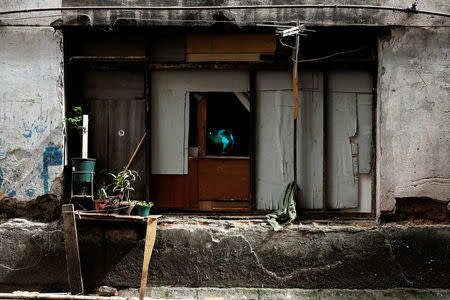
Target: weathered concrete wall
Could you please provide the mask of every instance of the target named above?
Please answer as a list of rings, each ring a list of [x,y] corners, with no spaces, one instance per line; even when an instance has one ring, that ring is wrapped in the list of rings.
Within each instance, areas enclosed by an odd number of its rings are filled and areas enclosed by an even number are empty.
[[[378,187],[377,192],[380,211],[393,211],[395,204],[395,198],[424,197],[445,202],[450,200],[450,59],[450,28],[393,28],[390,37],[380,40],[378,108],[379,108],[378,133]]]
[[[222,220],[182,218],[166,219],[159,226],[150,268],[149,281],[154,286],[215,287],[313,288],[383,288],[404,287],[427,288],[450,288],[450,259],[448,252],[450,245],[450,226],[381,226],[373,227],[306,225],[294,225],[281,232],[273,232],[264,221],[226,221]],[[55,291],[67,290],[66,280],[63,236],[60,223],[33,223],[18,219],[12,219],[0,225],[0,290],[26,290]],[[126,227],[122,224],[79,223],[80,250],[85,283],[88,289],[105,284],[120,288],[139,287],[144,241],[144,225]]]
[[[54,24],[75,25],[99,25],[103,26],[126,25],[168,25],[207,26],[219,21],[229,20],[244,25],[252,25],[263,22],[292,22],[298,20],[305,24],[322,26],[327,25],[413,25],[430,26],[449,25],[448,18],[426,15],[376,10],[331,8],[327,9],[316,8],[300,9],[285,8],[283,9],[268,9],[254,10],[248,9],[219,11],[215,10],[201,11],[197,10],[185,11],[142,11],[138,10],[108,11],[91,11],[87,10],[71,11],[57,11],[38,13],[0,16],[2,24],[32,24],[36,23],[48,25],[57,19],[63,20]],[[74,6],[151,6],[155,5],[168,6],[233,5],[249,5],[312,4],[322,3],[314,0],[288,1],[268,0],[255,2],[250,0],[205,1],[201,0],[191,1],[181,1],[168,0],[155,2],[148,0],[120,1],[114,0],[81,1],[76,0],[32,0],[28,1],[8,1],[0,5],[5,11],[20,8]],[[417,9],[422,10],[449,12],[450,8],[448,1],[434,0],[420,0],[416,1],[404,0],[373,0],[361,2],[359,1],[347,0],[338,2],[341,4],[357,4],[381,6],[391,6],[405,9],[411,6],[414,1],[417,5]],[[27,19],[31,16],[40,16],[40,19]],[[183,23],[182,20],[191,20]]]
[[[50,12],[22,13],[3,15],[0,16],[0,26],[13,25],[24,25],[35,26],[33,25],[47,26],[56,20],[61,17],[61,11],[52,11]],[[3,11],[18,10],[22,9],[39,8],[52,7],[59,8],[62,4],[62,0],[3,0],[0,4],[0,10]]]
[[[64,114],[63,63],[63,49],[61,32],[49,27],[0,27],[0,196],[14,197],[20,199],[33,199],[40,195],[52,193],[58,195],[62,195],[62,181],[64,136],[60,121]]]
[[[212,25],[216,21],[232,21],[244,25],[252,25],[265,22],[294,22],[298,20],[303,23],[313,25],[417,25],[439,25],[448,24],[449,20],[441,17],[409,14],[389,11],[354,9],[340,9],[336,8],[326,9],[315,8],[303,9],[283,8],[285,9],[264,9],[256,10],[250,9],[217,11],[213,10],[169,11],[141,11],[131,10],[93,11],[83,10],[64,13],[63,23],[69,25],[80,24],[84,25],[88,24],[105,26],[124,25],[148,25],[152,24],[163,25],[204,26]],[[209,1],[198,0],[194,1],[177,1],[169,0],[156,2],[147,0],[128,1],[106,0],[99,0],[95,1],[89,1],[89,5],[132,6],[150,6],[154,5],[167,6],[242,5],[316,4],[321,2],[311,0],[291,1],[265,0],[261,1],[242,0]],[[406,8],[411,7],[413,2],[406,0],[374,0],[361,2],[357,1],[348,0],[339,2],[339,4],[357,4],[387,6]],[[450,4],[445,1],[433,0],[420,0],[416,1],[418,9],[448,12],[450,8]],[[76,0],[62,0],[62,6],[82,6],[87,4]],[[183,23],[182,20],[191,20]]]

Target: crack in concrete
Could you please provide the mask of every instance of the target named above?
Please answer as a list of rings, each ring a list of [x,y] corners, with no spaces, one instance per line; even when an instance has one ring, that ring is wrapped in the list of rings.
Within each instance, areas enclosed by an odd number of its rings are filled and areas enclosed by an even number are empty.
[[[392,257],[396,265],[399,270],[402,277],[406,284],[407,285],[412,287],[413,285],[414,287],[414,283],[407,278],[404,272],[403,268],[397,259],[392,245],[387,234],[383,231],[381,231],[383,235],[385,244],[388,246],[390,254]]]
[[[308,272],[314,272],[333,268],[343,264],[343,260],[349,255],[344,255],[341,260],[340,260],[333,264],[329,264],[322,266],[311,267],[307,267],[299,268],[287,275],[283,276],[281,276],[276,273],[275,272],[268,269],[260,262],[260,259],[257,253],[253,250],[253,246],[250,242],[244,235],[241,234],[236,236],[242,238],[248,245],[250,249],[250,253],[254,256],[257,264],[260,268],[268,274],[274,277],[278,280],[285,280],[290,279],[297,275],[301,273]]]

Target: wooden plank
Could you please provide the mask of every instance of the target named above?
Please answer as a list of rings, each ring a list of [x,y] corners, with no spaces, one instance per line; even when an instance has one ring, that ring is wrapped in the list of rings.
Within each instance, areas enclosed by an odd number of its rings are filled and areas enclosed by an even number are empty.
[[[152,175],[152,198],[155,204],[155,209],[168,209],[191,210],[197,209],[198,205],[198,159],[189,157],[188,162],[188,175]]]
[[[199,156],[203,156],[206,155],[206,131],[207,109],[207,98],[203,98],[198,101],[197,106],[197,133],[199,149]]]
[[[188,34],[186,37],[186,53],[190,54],[191,53],[275,53],[276,47],[276,42],[275,35],[268,33],[242,33],[240,34]]]
[[[147,137],[145,143],[145,159],[144,157],[145,163],[145,201],[151,201],[151,191],[152,187],[151,182],[151,169],[152,171],[151,162],[151,115],[150,111],[151,101],[150,97],[151,93],[151,84],[150,86],[151,78],[151,71],[147,64],[145,75],[145,130]]]
[[[261,55],[258,53],[212,53],[214,54],[206,53],[195,53],[193,54],[186,54],[186,61],[189,62],[257,62],[261,61]]]
[[[115,214],[92,213],[81,211],[75,211],[74,215],[76,219],[83,220],[94,220],[113,221],[136,222],[147,222],[148,219],[156,219],[158,218],[162,216],[160,215],[150,215],[146,217],[136,216],[119,215]]]
[[[239,201],[221,200],[217,201],[211,200],[201,200],[203,201],[199,201],[199,210],[203,211],[232,212],[248,212],[252,203],[249,201]]]
[[[230,159],[205,159],[199,158],[199,200],[250,200],[250,161],[240,159],[236,160]]]
[[[147,219],[147,225],[145,245],[144,254],[142,274],[141,280],[140,291],[140,295],[138,299],[143,300],[145,295],[147,284],[148,274],[148,270],[151,257],[156,237],[156,231],[157,221],[154,219]]]
[[[80,258],[78,245],[78,241],[75,217],[74,216],[74,208],[73,204],[64,204],[62,207],[63,220],[64,224],[65,248],[68,279],[69,287],[71,294],[75,295],[80,294],[84,294],[83,280],[82,278]]]
[[[109,167],[112,172],[118,172],[124,169],[145,132],[145,101],[134,99],[134,95],[130,94],[131,99],[125,100],[110,100],[109,111],[109,144],[110,158]],[[129,169],[139,171],[140,177],[144,177],[145,171],[145,151],[139,151]],[[145,200],[145,181],[140,178],[134,184],[134,191],[130,192],[130,197],[134,200]],[[141,82],[144,84],[143,77]]]

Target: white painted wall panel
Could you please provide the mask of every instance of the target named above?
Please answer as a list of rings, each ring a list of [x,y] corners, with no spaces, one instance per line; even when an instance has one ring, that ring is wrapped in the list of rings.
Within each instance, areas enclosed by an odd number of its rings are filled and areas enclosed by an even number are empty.
[[[298,184],[300,188],[299,199],[300,207],[308,209],[318,209],[322,208],[323,191],[323,97],[323,74],[320,72],[304,72],[299,76],[301,89],[299,94],[300,110],[300,116],[298,121],[297,138],[297,172]]]
[[[372,93],[372,86],[373,88],[372,78],[368,72],[366,71],[348,70],[350,71],[335,70],[337,71],[330,71],[328,74],[328,88],[329,92],[339,92],[362,93]]]
[[[249,88],[249,72],[223,71],[156,71],[152,73],[152,95],[151,99],[152,103],[151,111],[152,123],[152,174],[187,174],[187,160],[189,115],[188,94],[191,91],[206,92],[248,92]]]
[[[372,139],[372,100],[373,96],[370,94],[357,94],[358,108],[358,135],[357,140],[359,147],[359,173],[369,173],[371,170]]]
[[[357,104],[356,94],[346,93],[328,93],[328,122],[327,157],[328,161],[327,176],[327,207],[335,209],[354,208],[358,207],[358,185],[354,175],[354,161],[352,157],[352,146],[349,141],[357,134],[357,118],[356,114]]]
[[[279,209],[282,205],[282,200],[285,189],[289,182],[293,180],[293,96],[292,91],[257,91],[256,110],[256,189],[257,209]],[[267,74],[258,74],[258,76],[267,76]]]

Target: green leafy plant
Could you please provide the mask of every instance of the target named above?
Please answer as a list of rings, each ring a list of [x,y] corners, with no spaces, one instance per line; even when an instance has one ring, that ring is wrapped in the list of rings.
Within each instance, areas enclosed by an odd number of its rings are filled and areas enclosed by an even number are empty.
[[[100,200],[105,200],[109,198],[107,194],[106,188],[100,188],[98,191],[98,196]]]
[[[135,205],[136,201],[126,200],[121,202],[120,201],[120,206],[128,206]]]
[[[137,200],[136,205],[148,207],[153,207],[154,203],[150,201],[151,202],[142,201],[138,201]]]
[[[129,193],[130,191],[134,191],[134,189],[132,185],[136,180],[136,179],[140,177],[138,172],[134,170],[125,170],[120,172],[116,175],[117,174],[108,173],[113,177],[113,181],[111,185],[112,186],[112,190],[114,193],[118,193],[119,195],[123,195],[123,199],[121,199],[121,201],[125,201],[129,200]]]
[[[85,130],[85,129],[82,124],[83,124],[83,111],[81,106],[77,106],[72,109],[73,112],[73,116],[71,117],[66,117],[61,120],[62,123],[67,123],[67,124],[69,128],[73,128],[80,131]]]

